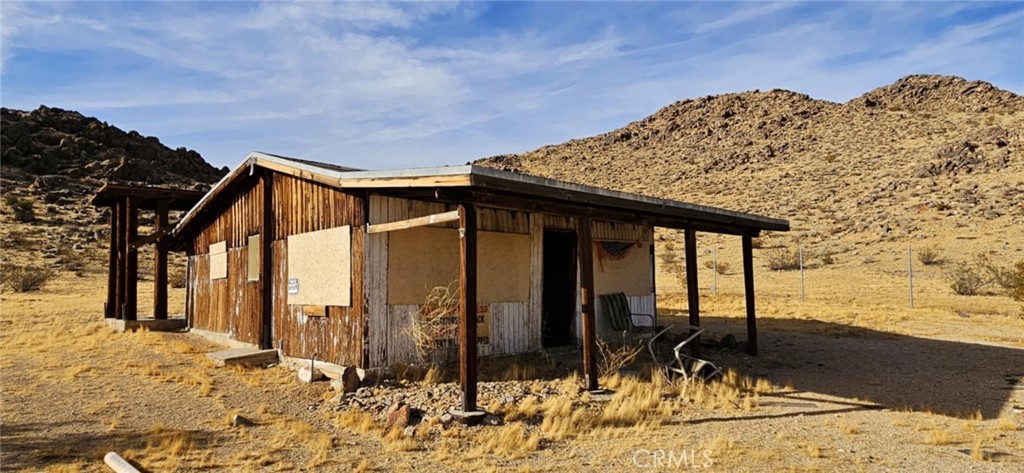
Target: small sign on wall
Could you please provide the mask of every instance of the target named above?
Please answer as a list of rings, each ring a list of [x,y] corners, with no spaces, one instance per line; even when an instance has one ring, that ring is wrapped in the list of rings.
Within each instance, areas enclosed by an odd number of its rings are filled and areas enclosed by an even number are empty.
[[[290,278],[288,281],[288,294],[293,295],[297,295],[299,292],[299,278]]]

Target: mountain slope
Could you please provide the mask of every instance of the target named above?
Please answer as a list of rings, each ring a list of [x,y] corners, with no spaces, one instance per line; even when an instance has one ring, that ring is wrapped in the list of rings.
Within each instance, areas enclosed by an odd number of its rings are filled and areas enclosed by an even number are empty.
[[[942,76],[910,76],[842,104],[813,99],[805,95],[781,90],[735,93],[676,102],[643,119],[610,132],[520,154],[484,158],[479,164],[644,194],[724,207],[790,219],[795,231],[787,237],[814,244],[850,238],[861,241],[925,239],[951,227],[974,226],[1020,243],[1019,230],[1024,223],[1024,98],[989,84]]]
[[[108,212],[88,204],[91,197],[105,182],[158,185],[190,189],[205,190],[228,171],[210,166],[197,152],[183,148],[169,149],[153,137],[145,137],[134,131],[127,132],[92,117],[86,117],[77,112],[42,106],[32,112],[0,108],[0,189],[5,197],[14,197],[29,202],[35,217],[31,222],[18,222],[6,202],[2,208],[2,242],[5,264],[43,261],[76,270],[97,267],[104,259],[87,251],[102,249],[109,222]],[[147,225],[152,217],[144,211],[140,217],[140,224]]]

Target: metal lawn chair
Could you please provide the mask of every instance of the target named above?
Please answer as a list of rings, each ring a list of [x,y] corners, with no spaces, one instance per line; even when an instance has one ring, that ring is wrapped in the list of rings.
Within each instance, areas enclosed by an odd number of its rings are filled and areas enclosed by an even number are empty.
[[[657,333],[648,342],[648,349],[655,364],[662,366],[667,377],[671,379],[676,376],[682,376],[688,382],[693,379],[700,379],[705,382],[721,375],[723,370],[710,361],[693,357],[683,353],[686,346],[706,330],[695,326],[690,326],[692,333],[685,339],[673,348],[675,360],[663,365],[659,360],[654,349],[654,342],[661,336],[669,331],[674,326],[670,325]]]
[[[655,319],[653,314],[634,313],[630,310],[627,298],[623,292],[599,295],[599,299],[603,309],[603,315],[608,321],[612,329],[623,334],[626,341],[638,338],[642,339],[652,337],[657,329],[655,325]],[[650,320],[650,325],[636,325],[633,320],[634,316],[644,317]]]

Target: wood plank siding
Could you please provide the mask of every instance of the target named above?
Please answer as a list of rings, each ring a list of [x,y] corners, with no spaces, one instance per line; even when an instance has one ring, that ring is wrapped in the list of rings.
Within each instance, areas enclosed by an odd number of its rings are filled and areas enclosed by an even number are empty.
[[[272,255],[270,269],[272,316],[270,346],[281,349],[287,356],[322,360],[343,365],[379,367],[419,361],[406,331],[419,305],[388,305],[388,248],[390,235],[403,230],[366,234],[365,225],[392,222],[456,210],[456,205],[373,195],[367,200],[362,191],[349,191],[275,172],[271,173]],[[260,250],[247,247],[249,235],[263,234],[264,186],[258,174],[236,182],[236,186],[220,195],[217,203],[197,218],[199,224],[187,247],[188,257],[186,312],[191,327],[229,335],[232,339],[255,345],[260,344],[264,275],[251,282],[247,276],[248,251]],[[576,229],[577,218],[489,208],[478,208],[479,231],[530,235],[530,280],[528,301],[489,303],[490,342],[478,346],[479,356],[504,355],[539,350],[542,346],[543,233],[545,229]],[[352,306],[326,308],[326,316],[311,315],[309,309],[287,303],[287,236],[342,226],[352,225]],[[594,221],[593,234],[596,240],[653,242],[651,225]],[[209,245],[223,241],[227,245],[228,278],[210,280]],[[654,290],[649,294],[627,294],[631,310],[640,313],[654,313]],[[457,221],[434,225],[440,227],[457,228]],[[597,316],[600,322],[603,310],[598,303]]]
[[[542,334],[541,329],[542,305],[543,229],[576,229],[576,217],[571,217],[484,208],[479,208],[479,231],[530,234],[530,296],[528,301],[489,303],[490,321],[490,342],[478,346],[479,356],[505,355],[542,349]],[[367,234],[365,276],[367,287],[367,341],[369,353],[368,367],[386,367],[398,363],[413,363],[419,361],[415,348],[407,334],[412,315],[420,312],[420,305],[388,305],[387,291],[388,251],[390,232]],[[374,195],[369,199],[369,224],[377,224],[402,220],[446,212],[456,209],[455,205]],[[593,224],[594,239],[601,240],[653,242],[653,228],[648,225],[598,221]],[[637,313],[654,314],[655,298],[652,287],[651,294],[627,295],[631,310]],[[456,224],[452,222],[435,225],[439,227],[456,228]],[[597,318],[602,318],[602,310],[598,303]],[[577,304],[576,321],[580,320],[580,308]],[[645,323],[643,319],[637,318],[636,323]],[[581,334],[577,328],[577,340]]]
[[[287,236],[348,225],[360,230],[365,223],[362,195],[276,172],[272,176],[271,210],[273,221],[271,280],[273,299],[271,346],[282,349],[287,356],[318,359],[345,365],[363,365],[363,351],[365,307],[361,277],[352,277],[353,304],[349,307],[328,307],[326,317],[304,316],[302,306],[287,306]],[[192,327],[213,332],[224,333],[239,341],[256,345],[260,343],[263,276],[251,282],[247,276],[247,252],[260,250],[247,247],[249,235],[263,236],[263,184],[257,175],[240,181],[234,190],[220,195],[220,205],[212,207],[188,248],[189,256],[188,286],[190,294],[187,312]],[[228,278],[210,281],[209,245],[225,241],[228,251]],[[352,231],[352,275],[363,275],[363,231]]]

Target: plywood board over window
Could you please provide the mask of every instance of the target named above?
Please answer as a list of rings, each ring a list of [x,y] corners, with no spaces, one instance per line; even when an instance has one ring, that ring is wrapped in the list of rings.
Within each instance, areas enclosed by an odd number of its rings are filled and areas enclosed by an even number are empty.
[[[288,292],[287,301],[289,305],[351,306],[351,226],[342,226],[318,231],[289,236],[287,240],[287,278]]]
[[[652,293],[651,246],[649,242],[612,242],[611,243],[628,245],[628,250],[614,256],[601,255],[598,247],[603,241],[595,241],[594,250],[594,265],[595,293],[600,294],[621,292],[631,296],[647,295]]]
[[[420,227],[389,232],[388,269],[388,305],[422,305],[431,288],[447,285],[459,278],[459,249],[458,230],[449,228]],[[482,304],[501,302],[523,302],[529,300],[530,254],[530,236],[525,234],[490,232],[478,232],[478,302]]]
[[[210,280],[223,279],[227,278],[228,267],[227,248],[225,240],[217,243],[210,244],[209,248],[210,260]]]
[[[247,281],[258,281],[260,278],[260,255],[261,251],[260,240],[260,234],[248,236],[247,243]]]

